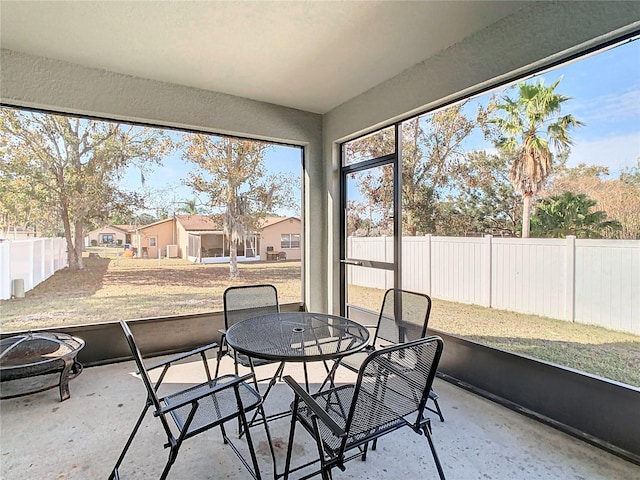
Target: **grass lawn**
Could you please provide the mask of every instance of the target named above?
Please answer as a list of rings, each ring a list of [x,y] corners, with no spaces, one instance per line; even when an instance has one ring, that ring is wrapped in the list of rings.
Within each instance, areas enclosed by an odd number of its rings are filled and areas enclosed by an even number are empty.
[[[181,259],[135,259],[112,256],[105,258],[103,250],[100,257],[85,258],[87,269],[80,272],[61,271],[26,294],[25,298],[0,301],[0,330],[4,332],[69,325],[222,310],[222,293],[228,286],[255,283],[272,283],[277,287],[281,303],[299,302],[301,298],[301,266],[299,261],[239,263],[240,279],[230,282],[228,264],[193,264]],[[640,387],[640,336],[612,331],[598,327],[434,299],[429,326],[459,336]],[[383,294],[381,290],[350,286],[349,295],[358,304],[377,310]]]

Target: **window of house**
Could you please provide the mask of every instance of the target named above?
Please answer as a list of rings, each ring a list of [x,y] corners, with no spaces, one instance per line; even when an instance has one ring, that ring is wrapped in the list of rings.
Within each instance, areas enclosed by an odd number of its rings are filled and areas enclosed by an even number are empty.
[[[370,213],[392,210],[393,182],[383,183],[384,175],[370,175],[357,183],[359,190],[349,192],[346,245],[361,258],[392,259],[391,239],[401,243],[398,284],[403,288],[429,294],[434,302],[428,327],[492,346],[639,387],[640,383],[640,315],[634,314],[640,302],[640,242],[640,164],[637,157],[640,132],[640,42],[629,41],[614,47],[397,124],[401,133],[401,235],[397,238],[387,224],[392,217]],[[374,313],[385,289],[389,287],[389,275],[373,275],[363,266],[349,266],[345,289],[357,305],[365,305]],[[355,169],[350,159],[366,159],[390,150],[386,142],[392,139],[387,131],[343,144],[343,169]],[[550,147],[527,157],[549,158],[532,179],[518,159],[527,158],[523,149],[533,143]],[[522,142],[532,130],[543,140]],[[549,105],[540,112],[532,112],[539,105]],[[529,98],[541,99],[527,104]]]
[[[283,249],[300,248],[300,234],[281,234],[281,248]]]
[[[3,280],[0,284],[0,327],[4,332],[136,318],[150,318],[221,310],[223,290],[229,285],[231,249],[236,248],[238,277],[232,283],[268,283],[277,286],[280,304],[302,302],[302,261],[281,262],[265,269],[255,259],[257,244],[244,233],[259,231],[265,219],[300,217],[303,210],[301,178],[303,153],[301,147],[258,141],[62,115],[0,107],[0,143],[7,147],[0,163],[0,188],[5,194],[0,205],[0,238],[5,231],[27,227],[37,229],[38,237],[53,237],[52,250],[43,253],[45,259],[56,265],[56,273],[42,281],[47,284],[40,295],[13,302]],[[23,155],[29,153],[28,135],[40,135],[49,152],[65,155],[64,141],[81,142],[87,154],[81,162],[87,169],[77,173],[65,170],[66,161],[38,165],[46,155],[30,151],[32,170],[21,168]],[[111,150],[132,155],[125,162],[102,160],[102,155],[91,155],[101,145],[100,138],[116,138],[132,143]],[[7,257],[23,263],[31,250],[14,242],[0,242],[0,272],[11,269],[1,263]],[[124,225],[129,232],[129,249],[114,246],[115,235],[99,233],[106,225]],[[131,302],[120,293],[128,284],[145,302]],[[90,256],[91,238],[112,246]],[[288,248],[300,247],[300,235],[288,236]],[[159,248],[163,258],[148,258],[148,247]],[[77,132],[77,139],[62,138],[57,132]],[[229,197],[219,192],[232,182],[234,186]],[[62,200],[83,208],[60,209]],[[65,237],[72,239],[71,249],[78,255],[68,255]],[[37,256],[33,260],[34,270],[46,260]],[[97,307],[94,295],[99,288],[101,299]],[[229,214],[240,221],[226,224]],[[46,181],[34,179],[45,171]],[[37,286],[24,282],[27,292]],[[244,178],[239,178],[233,168],[243,171]],[[73,297],[73,302],[60,302],[66,296]],[[234,158],[224,157],[232,149]],[[76,235],[77,228],[82,228],[83,235]],[[222,168],[207,168],[214,163]],[[9,256],[2,250],[12,248]],[[227,205],[222,199],[232,198]],[[237,229],[231,236],[228,229]]]
[[[103,234],[101,237],[101,243],[113,243],[114,241],[114,236],[110,234]]]

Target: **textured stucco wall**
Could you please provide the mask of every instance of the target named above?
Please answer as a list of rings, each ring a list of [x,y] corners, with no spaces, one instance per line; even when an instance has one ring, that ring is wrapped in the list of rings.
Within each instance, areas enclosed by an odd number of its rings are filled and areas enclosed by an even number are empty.
[[[326,218],[326,193],[324,169],[322,162],[322,121],[320,115],[229,95],[138,78],[3,49],[0,58],[0,99],[4,104],[139,122],[284,142],[303,146],[305,159],[304,186],[306,218]],[[307,244],[305,264],[305,296],[310,309],[325,310],[327,305],[326,274],[326,223],[318,221],[304,223],[305,240]]]
[[[540,2],[525,8],[413,67],[341,105],[323,116],[324,162],[326,166],[329,221],[327,225],[329,237],[328,254],[328,284],[334,286],[329,297],[330,308],[339,309],[339,264],[336,260],[339,252],[339,142],[409,116],[438,106],[462,96],[496,84],[528,71],[537,66],[547,65],[627,32],[640,29],[640,2]]]

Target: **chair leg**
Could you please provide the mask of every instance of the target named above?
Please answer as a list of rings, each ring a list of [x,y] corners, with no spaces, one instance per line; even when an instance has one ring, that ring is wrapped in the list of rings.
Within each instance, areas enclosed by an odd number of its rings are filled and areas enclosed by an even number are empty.
[[[240,413],[241,420],[244,430],[246,434],[247,442],[253,465],[254,473],[256,479],[261,480],[260,468],[258,464],[255,450],[250,432],[250,430],[244,410],[240,409],[241,415]]]
[[[201,352],[200,354],[202,359],[207,379],[211,383],[212,379],[207,359],[205,352]],[[216,377],[217,375],[218,365],[217,363],[216,370]]]
[[[435,406],[435,409],[429,407],[425,407],[431,412],[436,413],[439,417],[441,422],[444,422],[444,417],[438,403],[438,397],[436,393],[432,390],[431,389],[428,400],[432,400]]]
[[[216,357],[217,357],[217,361],[215,373],[214,377],[217,378],[219,372],[220,362],[223,357],[226,353],[223,349],[224,344],[226,341],[224,336],[221,340]]]
[[[439,474],[440,480],[446,480],[442,467],[433,442],[431,435],[430,427],[430,423],[427,421],[423,426],[422,424],[422,429],[424,434],[427,438],[431,452]]]
[[[297,413],[299,400],[297,395],[294,399],[292,411],[291,421],[290,428],[289,437],[286,456],[285,463],[285,469],[283,474],[284,480],[288,480],[290,467],[291,456],[292,450],[295,431],[295,427],[297,420]]]
[[[109,480],[115,480],[119,479],[119,474],[118,470],[138,430],[141,425],[144,418],[151,404],[148,400],[138,419],[116,463],[109,477]]]
[[[366,457],[368,449],[368,443],[369,442],[365,443],[363,448],[362,450],[361,461],[366,461]],[[375,450],[375,448],[371,448],[374,450]],[[375,442],[375,440],[373,441]],[[373,444],[375,445],[375,443]]]
[[[170,448],[169,457],[166,464],[164,469],[160,477],[160,480],[165,480],[169,472],[177,457],[180,446],[180,443],[170,443]]]

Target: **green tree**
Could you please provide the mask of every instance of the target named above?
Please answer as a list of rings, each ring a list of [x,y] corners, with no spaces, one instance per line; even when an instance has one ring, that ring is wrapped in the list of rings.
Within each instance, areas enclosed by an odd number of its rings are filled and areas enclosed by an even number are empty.
[[[568,235],[573,235],[579,238],[601,238],[605,230],[609,229],[618,230],[622,228],[621,224],[614,220],[607,220],[607,214],[603,211],[592,211],[597,202],[582,194],[577,194],[570,192],[565,192],[560,195],[556,195],[543,199],[539,202],[531,219],[534,235],[539,237],[564,238]]]
[[[182,205],[175,212],[181,213],[185,213],[191,215],[195,215],[199,214],[198,209],[197,199],[193,199],[180,202],[177,202]]]
[[[453,176],[457,174],[465,155],[462,144],[475,127],[475,123],[468,119],[462,112],[465,104],[461,103],[432,114],[406,121],[402,125],[402,223],[403,235],[412,236],[421,233],[433,232],[436,224],[437,204]],[[393,206],[393,171],[390,167],[360,174],[360,191],[368,207],[377,210],[379,218],[388,218]],[[347,144],[346,158],[362,160],[369,158],[376,158],[394,152],[395,135],[393,129],[386,129],[376,134]]]
[[[621,225],[622,229],[608,229],[602,232],[605,238],[628,239],[640,239],[640,168],[628,168],[623,170],[619,178],[610,178],[608,168],[604,166],[580,164],[574,167],[562,166],[556,169],[553,180],[548,190],[549,195],[558,195],[566,191],[584,194],[597,202],[597,208],[607,213],[608,217],[615,218]]]
[[[522,238],[528,238],[530,231],[530,214],[533,197],[544,188],[545,182],[552,172],[555,156],[568,154],[572,143],[569,133],[572,128],[584,125],[571,115],[561,115],[562,105],[571,98],[554,92],[562,78],[546,88],[542,79],[536,84],[522,83],[518,84],[519,96],[515,99],[505,96],[498,102],[488,107],[492,114],[489,121],[499,128],[499,137],[496,143],[498,147],[514,157],[509,173],[510,180],[516,190],[523,195]]]
[[[497,235],[516,236],[520,227],[522,207],[521,196],[516,193],[508,178],[508,167],[512,159],[503,152],[492,154],[482,151],[472,151],[467,154],[464,164],[459,170],[458,175],[452,179],[455,186],[454,193],[449,195],[447,205],[443,204],[439,207],[444,209],[439,216],[437,233],[441,235],[464,235],[482,233]]]
[[[0,173],[14,179],[20,179],[27,185],[37,185],[39,189],[37,199],[40,211],[60,221],[68,247],[68,262],[71,270],[83,269],[82,255],[85,229],[94,222],[107,219],[110,211],[129,208],[140,199],[136,195],[123,191],[118,184],[129,165],[138,165],[143,168],[147,162],[158,162],[170,147],[169,143],[154,130],[108,122],[83,119],[73,117],[21,111],[9,108],[0,108]]]
[[[292,185],[296,181],[283,175],[277,176],[268,174],[264,164],[264,155],[271,146],[267,143],[226,137],[220,138],[208,135],[194,134],[185,134],[183,138],[183,159],[194,164],[197,170],[189,172],[186,184],[199,192],[208,195],[211,209],[223,213],[224,230],[230,242],[230,278],[234,279],[238,277],[237,257],[237,246],[249,233],[259,231],[261,221],[271,211],[281,206],[287,207],[292,205]]]

